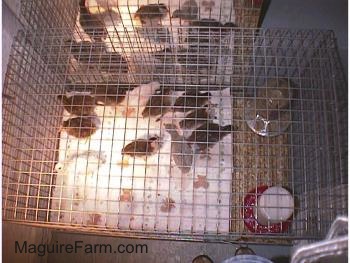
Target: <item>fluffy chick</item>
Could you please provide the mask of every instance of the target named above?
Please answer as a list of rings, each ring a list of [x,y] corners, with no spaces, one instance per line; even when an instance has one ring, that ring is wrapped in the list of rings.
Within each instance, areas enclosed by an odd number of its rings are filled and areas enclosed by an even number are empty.
[[[186,112],[197,109],[198,108],[203,106],[204,105],[209,104],[209,99],[211,95],[211,93],[210,92],[200,93],[199,91],[195,90],[190,90],[192,91],[188,91],[180,97],[176,99],[176,100],[173,107],[173,111],[176,112]]]
[[[77,138],[87,138],[94,134],[97,130],[99,121],[97,116],[80,116],[78,117],[72,118],[67,120],[63,122],[62,129],[64,130],[70,135]]]
[[[96,67],[97,65],[101,71],[112,73],[127,73],[128,71],[128,65],[126,59],[121,55],[115,52],[108,52],[100,55],[99,60],[95,61],[91,61],[92,63],[96,63]]]
[[[70,52],[78,62],[83,63],[87,63],[93,60],[93,61],[97,61],[99,58],[101,53],[105,53],[106,51],[106,47],[104,43],[99,43],[87,41],[76,42],[75,40],[69,40],[65,42],[67,43],[69,48],[70,48]]]
[[[199,11],[198,6],[195,0],[188,0],[190,1],[185,1],[182,5],[180,9],[175,10],[172,15],[172,18],[178,18],[186,20],[194,20],[198,18],[198,13]]]
[[[168,8],[163,4],[149,4],[147,5],[143,5],[138,9],[134,15],[134,19],[135,18],[139,19],[143,26],[155,26],[160,25],[160,21],[165,17],[168,12]]]
[[[159,51],[154,52],[154,57],[158,60],[163,63],[162,66],[165,63],[172,64],[176,63],[176,59],[175,52],[174,54],[170,48],[166,48]]]
[[[228,23],[224,24],[214,19],[203,19],[199,20],[190,21],[190,28],[188,32],[188,36],[187,41],[190,45],[191,48],[195,47],[206,50],[209,49],[213,50],[213,52],[222,39],[223,35],[230,33],[231,29],[236,27],[234,23]]]
[[[232,132],[232,125],[221,126],[215,123],[211,122],[206,122],[200,126],[195,130],[192,133],[187,139],[188,143],[194,145],[194,148],[200,152],[200,153],[204,153],[207,152],[208,148],[209,148],[213,147],[216,143]]]
[[[176,129],[176,126],[172,124],[165,124],[164,126],[166,130],[171,136],[171,156],[176,165],[181,171],[184,175],[185,174],[191,171],[193,160],[193,151],[189,144],[186,141],[182,136],[180,136]]]
[[[160,117],[171,110],[172,100],[170,94],[170,89],[166,88],[161,90],[156,91],[156,93],[149,98],[143,111],[142,110],[142,115],[144,118],[149,117]]]
[[[186,130],[192,129],[201,125],[204,123],[206,123],[211,116],[210,115],[207,107],[205,108],[200,108],[195,110],[191,112],[185,116],[185,119],[181,120],[179,123],[180,128]]]
[[[115,106],[119,104],[124,100],[126,95],[129,90],[133,88],[133,87],[129,85],[124,85],[122,84],[116,85],[101,84],[96,86],[96,88],[93,92],[95,97],[96,103],[100,105],[111,106]]]
[[[115,52],[107,52],[105,45],[102,43],[85,41],[77,42],[73,40],[66,41],[69,45],[71,54],[77,61],[77,62],[90,68],[97,68],[103,72],[120,73],[124,73],[128,72],[128,65],[126,59],[121,55]]]
[[[86,6],[86,0],[80,0],[80,16],[79,21],[84,30],[93,40],[97,42],[101,42],[106,38],[108,33],[102,18],[101,15],[97,14],[91,14],[87,7]]]
[[[65,109],[70,113],[76,115],[89,115],[93,114],[95,107],[95,99],[93,96],[89,95],[73,95],[69,97],[65,95],[58,95],[57,98],[62,102]]]
[[[126,145],[122,150],[122,155],[127,155],[133,157],[140,157],[144,158],[148,156],[150,156],[156,153],[157,153],[161,146],[160,138],[158,136],[154,136],[147,139],[137,139],[134,141]]]

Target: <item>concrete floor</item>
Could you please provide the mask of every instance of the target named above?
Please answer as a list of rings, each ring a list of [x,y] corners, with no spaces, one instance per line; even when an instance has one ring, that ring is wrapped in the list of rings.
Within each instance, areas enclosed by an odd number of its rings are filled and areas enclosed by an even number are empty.
[[[3,262],[82,262],[86,263],[99,262],[177,262],[190,262],[197,255],[202,253],[210,255],[216,263],[234,255],[236,246],[229,244],[196,243],[167,241],[141,240],[66,233],[39,228],[27,227],[3,223]],[[332,1],[324,0],[315,1],[311,0],[272,0],[262,27],[314,28],[329,29],[334,29],[338,40],[339,49],[342,61],[347,73],[347,0],[336,0]],[[14,254],[14,240],[25,240],[36,243],[45,242],[68,244],[76,240],[81,240],[85,243],[95,244],[99,243],[122,244],[131,244],[140,243],[148,245],[149,254],[116,254],[104,255],[64,254],[51,254],[46,257],[39,257],[35,255]],[[2,75],[4,79],[12,39],[20,25],[14,17],[14,13],[18,13],[18,6],[19,0],[15,1],[5,0],[2,5],[3,9],[3,54],[2,58],[3,68]],[[275,262],[288,262],[284,257],[290,254],[290,246],[250,246],[257,254],[269,258],[273,258]],[[6,6],[5,2],[9,3],[10,9]]]
[[[228,258],[233,256],[238,246],[230,244],[207,243],[197,242],[189,242],[150,240],[125,238],[120,238],[72,233],[52,230],[44,228],[33,227],[4,222],[3,225],[3,262],[40,263],[51,262],[49,263],[74,262],[90,263],[103,262],[125,262],[134,263],[138,262],[171,263],[190,263],[194,257],[200,254],[207,254],[213,259],[215,263],[219,263]],[[121,244],[125,245],[132,244],[143,244],[147,245],[148,253],[142,253],[124,254],[118,253],[107,254],[103,253],[87,254],[81,252],[77,253],[50,253],[43,256],[33,253],[15,253],[15,244],[16,240],[21,246],[25,240],[28,244],[49,244],[54,245],[67,244],[73,244],[77,241],[82,241],[82,245],[89,244],[109,244],[114,248]],[[286,246],[251,245],[250,248],[254,250],[256,254],[271,259],[276,263],[280,263],[289,262],[288,257],[290,253],[290,247]]]
[[[155,240],[151,240],[120,238],[76,234],[74,235],[62,232],[54,232],[52,238],[52,242],[65,243],[74,243],[75,240],[80,240],[87,244],[111,244],[114,249],[120,244],[146,244],[148,248],[148,254],[103,254],[103,262],[126,262],[133,263],[140,262],[175,263],[184,262],[188,263],[199,254],[207,254],[217,263],[222,262],[223,260],[234,256],[237,246],[230,244],[204,243],[198,242],[163,241]],[[277,259],[279,257],[284,257],[290,253],[290,247],[286,246],[248,246],[255,251],[255,253],[264,257]],[[98,262],[102,255],[96,254],[92,256],[79,254],[79,255],[72,254],[66,255],[55,255],[49,255],[48,262],[53,263],[63,262],[65,260],[68,262],[76,262],[93,263]],[[287,262],[289,261],[274,261],[275,262]]]

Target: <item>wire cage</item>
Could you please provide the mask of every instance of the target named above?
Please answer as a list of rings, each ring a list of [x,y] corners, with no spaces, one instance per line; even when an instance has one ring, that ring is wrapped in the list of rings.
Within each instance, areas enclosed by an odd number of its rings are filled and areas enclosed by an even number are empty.
[[[347,214],[346,125],[346,85],[338,56],[335,37],[332,31],[240,28],[234,25],[241,18],[231,1],[222,1],[219,9],[209,8],[201,12],[202,0],[194,13],[181,11],[183,7],[196,1],[178,2],[176,6],[149,3],[133,5],[100,0],[95,7],[76,2],[68,11],[59,0],[54,7],[64,9],[40,25],[35,15],[31,18],[30,28],[19,32],[13,43],[3,91],[3,219],[15,222],[118,236],[240,242],[289,242],[300,239],[322,239],[337,214]],[[35,7],[27,1],[23,8],[24,19],[28,21],[28,14],[48,14],[52,7],[43,3]],[[83,14],[101,24],[84,24]],[[168,14],[152,16],[154,10]],[[178,9],[180,20],[173,14]],[[224,8],[230,2],[232,7]]]

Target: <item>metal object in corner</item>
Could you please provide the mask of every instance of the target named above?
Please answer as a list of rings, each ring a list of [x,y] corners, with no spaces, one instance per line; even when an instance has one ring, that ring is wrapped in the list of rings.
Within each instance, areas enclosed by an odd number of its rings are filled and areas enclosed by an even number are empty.
[[[336,218],[331,227],[326,237],[323,241],[303,246],[297,249],[294,253],[291,260],[292,263],[313,262],[347,262],[348,242],[348,218],[344,216],[341,216]]]

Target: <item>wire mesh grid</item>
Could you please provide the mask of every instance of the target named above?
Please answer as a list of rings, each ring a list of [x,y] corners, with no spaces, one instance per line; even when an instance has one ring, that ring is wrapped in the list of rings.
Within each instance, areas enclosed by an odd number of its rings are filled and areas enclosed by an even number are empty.
[[[347,106],[340,103],[339,92],[346,90],[332,32],[311,30],[295,31],[278,29],[270,30],[245,29],[214,23],[183,25],[181,18],[178,24],[148,26],[149,21],[140,20],[139,26],[133,24],[139,7],[118,5],[119,20],[109,13],[110,27],[81,27],[80,13],[72,26],[19,32],[13,45],[3,93],[3,172],[3,219],[27,223],[127,236],[158,238],[269,242],[274,238],[290,240],[322,237],[337,214],[347,213],[345,155],[341,146],[346,139],[341,112]],[[271,204],[261,204],[264,192],[279,187],[277,193],[269,195],[284,201]],[[265,212],[276,213],[285,220],[266,219]],[[99,12],[105,7],[101,1]]]
[[[200,0],[196,1],[192,0],[166,1],[142,0],[135,2],[123,0],[122,1],[110,0],[86,0],[88,1],[76,0],[71,1],[63,0],[58,0],[48,4],[47,1],[38,0],[40,1],[22,1],[21,6],[23,22],[29,27],[33,29],[37,29],[59,27],[72,27],[75,18],[79,11],[79,4],[85,6],[95,14],[104,12],[107,10],[113,10],[116,14],[113,19],[114,20],[120,19],[123,14],[123,21],[131,20],[131,17],[140,6],[152,4],[164,4],[174,20],[181,18],[185,24],[186,20],[196,18],[215,19],[218,21],[228,21],[233,22],[240,27],[257,27],[259,20],[261,9],[263,5],[263,0],[216,1]],[[151,12],[152,17],[158,13]],[[113,23],[111,18],[108,22]],[[128,15],[127,19],[124,15]]]
[[[45,28],[54,28],[52,27],[68,28],[72,29],[74,27],[77,14],[79,13],[79,6],[77,0],[70,1],[66,1],[62,0],[54,1],[49,2],[44,0],[40,0],[36,1],[21,1],[21,14],[20,19],[25,28],[39,31]]]

